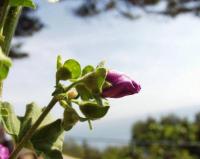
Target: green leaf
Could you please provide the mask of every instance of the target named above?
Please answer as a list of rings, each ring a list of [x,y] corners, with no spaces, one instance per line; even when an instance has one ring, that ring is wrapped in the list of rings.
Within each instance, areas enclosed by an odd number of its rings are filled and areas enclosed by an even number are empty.
[[[33,0],[9,0],[10,5],[13,6],[20,6],[27,7],[35,9],[36,7],[36,5]]]
[[[61,154],[64,138],[64,131],[62,125],[62,120],[60,119],[57,120],[49,124],[42,127],[36,131],[31,139],[31,141],[37,153],[42,153],[45,159],[62,159],[62,155]]]
[[[39,117],[42,113],[45,108],[39,107],[36,103],[32,102],[33,103],[27,104],[26,109],[26,111],[24,116],[24,120],[29,119],[31,119],[31,122],[32,124],[35,123],[35,122]],[[49,114],[48,114],[40,125],[40,127],[41,127],[48,124],[53,121],[53,117]]]
[[[11,105],[12,104],[10,104],[6,102],[0,102],[0,107],[1,113],[4,112],[2,113],[0,118],[4,128],[6,132],[12,136],[15,141],[17,141],[17,137],[19,133],[20,129],[20,122],[16,115],[15,114]]]
[[[92,73],[87,75],[83,78],[83,82],[87,88],[91,91],[92,94],[101,94],[103,85],[104,84],[107,73],[107,70],[104,68],[99,68],[94,72]]]
[[[79,116],[76,111],[72,108],[71,107],[67,107],[67,109],[66,107],[64,112],[63,127],[66,132],[67,131],[71,130],[74,125],[79,121]]]
[[[81,111],[85,116],[87,118],[91,120],[94,120],[99,119],[105,116],[107,113],[109,109],[109,106],[101,106],[93,102],[82,102],[84,103],[80,103],[79,106],[79,107]]]
[[[84,68],[82,71],[82,76],[83,76],[89,73],[94,71],[95,70],[93,66],[89,65],[88,65],[85,67]]]
[[[26,109],[26,111],[24,117],[21,117],[20,116],[21,120],[20,132],[18,137],[18,141],[22,140],[21,139],[25,134],[31,127],[35,122],[41,114],[43,110],[43,109],[36,104],[34,103],[29,103],[31,104],[27,104]],[[53,121],[53,119],[50,114],[48,114],[40,125],[40,127],[41,127],[48,124]]]
[[[80,84],[76,86],[76,89],[78,93],[81,98],[81,99],[86,101],[92,98],[92,95],[88,88],[84,85],[82,84]]]
[[[62,67],[58,69],[56,75],[56,79],[57,81],[62,80],[66,80],[70,79],[72,75],[71,76],[71,72],[67,69],[68,68]]]
[[[5,79],[7,77],[9,70],[10,66],[11,68],[12,63],[10,59],[11,58],[9,58],[5,55],[4,54],[1,49],[0,47],[0,81]]]
[[[77,79],[79,76],[80,78],[81,72],[81,67],[79,63],[76,60],[70,59],[66,61],[65,61],[64,65],[57,70],[56,77],[57,83],[60,80]]]
[[[79,63],[75,60],[74,59],[70,59],[66,61],[65,62],[63,67],[68,69],[71,74],[70,80],[71,79],[78,79],[76,78],[80,77],[81,73],[81,67]]]

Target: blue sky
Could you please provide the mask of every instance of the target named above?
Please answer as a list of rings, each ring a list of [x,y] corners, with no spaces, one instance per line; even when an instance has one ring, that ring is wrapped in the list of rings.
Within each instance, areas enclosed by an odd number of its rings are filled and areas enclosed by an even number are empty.
[[[141,84],[142,88],[141,92],[137,95],[115,100],[111,100],[111,108],[106,118],[96,122],[99,127],[94,133],[101,133],[100,128],[105,128],[106,123],[110,123],[124,119],[124,123],[128,119],[142,118],[145,116],[162,112],[174,112],[180,114],[176,110],[186,109],[189,110],[200,104],[200,47],[199,43],[200,39],[200,19],[191,15],[182,15],[175,19],[160,16],[150,15],[145,15],[138,20],[132,21],[123,18],[114,11],[110,13],[103,14],[94,18],[79,19],[72,14],[72,7],[78,5],[74,2],[51,5],[42,0],[38,13],[46,25],[45,29],[31,38],[19,40],[26,41],[23,49],[30,52],[30,58],[24,60],[14,61],[14,65],[5,84],[4,93],[4,99],[8,100],[14,104],[18,114],[24,113],[25,104],[30,102],[35,101],[41,105],[46,105],[51,97],[50,95],[53,89],[54,81],[56,56],[60,54],[65,58],[74,58],[79,60],[83,66],[87,64],[96,64],[102,60],[106,60],[109,68],[121,71],[128,74]],[[62,109],[58,106],[52,111],[55,116],[61,116]],[[77,127],[73,133],[77,133],[79,127]],[[81,127],[83,131],[88,131]]]

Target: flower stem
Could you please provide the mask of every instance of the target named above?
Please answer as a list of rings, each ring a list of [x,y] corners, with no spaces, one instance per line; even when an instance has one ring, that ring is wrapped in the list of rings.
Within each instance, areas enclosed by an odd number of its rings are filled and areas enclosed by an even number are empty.
[[[54,96],[51,101],[50,101],[48,105],[42,113],[37,120],[33,125],[27,132],[20,142],[16,147],[15,150],[14,150],[9,158],[10,159],[15,159],[17,155],[23,147],[27,142],[27,141],[31,139],[32,136],[36,130],[42,122],[47,115],[57,102],[57,100]]]
[[[8,56],[10,48],[11,42],[12,39],[15,32],[18,21],[21,14],[22,8],[23,7],[10,7],[9,11],[8,12],[7,18],[6,18],[4,26],[5,26],[3,30],[3,34],[5,38],[4,41],[2,48],[3,52]]]

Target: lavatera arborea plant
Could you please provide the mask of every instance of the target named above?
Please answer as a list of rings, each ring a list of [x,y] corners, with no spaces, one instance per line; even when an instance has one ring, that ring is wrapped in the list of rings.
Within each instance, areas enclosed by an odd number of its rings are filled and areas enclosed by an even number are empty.
[[[134,94],[140,92],[140,85],[138,84],[126,75],[106,68],[102,62],[96,67],[89,65],[81,69],[79,62],[73,59],[68,59],[64,63],[59,55],[57,61],[56,83],[55,90],[52,94],[53,97],[47,107],[42,108],[33,103],[27,104],[25,115],[23,116],[16,116],[11,105],[6,102],[0,102],[1,121],[7,133],[11,135],[15,144],[15,150],[11,153],[10,158],[15,158],[23,147],[33,150],[38,156],[42,155],[46,159],[62,159],[62,148],[64,131],[69,131],[79,122],[88,122],[91,129],[92,127],[91,122],[103,118],[107,113],[110,107],[107,98],[119,98],[125,96]],[[49,113],[56,103],[59,103],[63,110],[63,117],[59,119],[53,119]],[[81,110],[77,113],[76,105]]]
[[[104,63],[100,63],[96,68],[90,65],[82,68],[78,61],[71,59],[64,61],[58,55],[57,62],[57,67],[55,85],[55,89],[52,93],[52,98],[47,106],[41,107],[34,103],[31,103],[26,106],[26,110],[24,116],[17,116],[14,112],[13,108],[10,103],[0,100],[0,121],[6,133],[12,137],[14,145],[14,149],[11,153],[4,145],[0,145],[0,159],[19,159],[22,151],[26,150],[26,152],[33,152],[33,157],[41,156],[45,159],[62,159],[62,147],[64,139],[64,131],[69,131],[79,122],[88,122],[91,130],[93,121],[103,118],[107,113],[110,107],[107,98],[119,98],[137,93],[141,90],[140,85],[128,76],[122,73],[116,71],[110,70],[104,66]],[[28,7],[35,8],[36,6],[32,0],[4,0],[0,2],[0,96],[2,92],[3,81],[6,79],[10,68],[13,62],[8,57],[11,41],[21,12],[23,7]],[[58,119],[54,119],[50,114],[51,109],[58,103],[63,108],[63,115]]]

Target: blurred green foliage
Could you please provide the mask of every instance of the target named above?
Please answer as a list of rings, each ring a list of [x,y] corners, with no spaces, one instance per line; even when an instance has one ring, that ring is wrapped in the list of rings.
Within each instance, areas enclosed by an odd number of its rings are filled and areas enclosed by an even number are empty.
[[[67,142],[64,143],[63,149],[63,153],[64,153],[68,155],[76,157],[82,159],[131,159],[130,155],[130,148],[129,146],[117,147],[109,147],[104,150],[100,150],[96,148],[91,146],[85,141],[84,140],[82,144],[79,144],[72,139],[68,139]]]
[[[198,143],[199,139],[198,134],[200,128],[198,125],[200,124],[198,118],[199,115],[197,114],[195,121],[190,121],[186,118],[181,118],[174,115],[171,115],[163,117],[159,120],[156,120],[152,118],[149,118],[145,121],[140,121],[135,124],[132,129],[132,136],[131,140],[132,145],[131,146],[132,154],[135,158],[142,159],[146,158],[151,159],[196,159],[200,157],[200,144]]]
[[[143,121],[139,121],[134,124],[132,128],[131,138],[130,143],[125,146],[112,147],[108,147],[103,150],[99,150],[96,148],[89,146],[85,141],[82,145],[77,143],[72,140],[68,140],[65,142],[63,152],[73,156],[78,157],[82,159],[199,159],[200,157],[200,113],[198,113],[193,121],[186,118],[182,118],[174,115],[169,115],[165,116],[160,119],[149,118]]]

